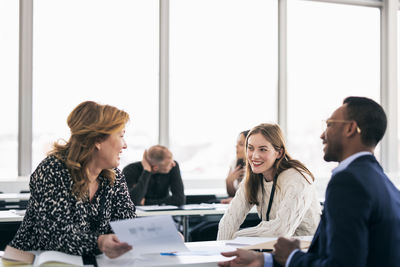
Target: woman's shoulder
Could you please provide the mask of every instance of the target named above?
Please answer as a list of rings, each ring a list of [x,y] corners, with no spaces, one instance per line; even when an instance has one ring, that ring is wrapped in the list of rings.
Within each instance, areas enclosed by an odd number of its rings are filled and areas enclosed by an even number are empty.
[[[118,168],[114,168],[113,170],[115,174],[114,186],[115,185],[117,186],[115,187],[120,187],[122,183],[123,184],[126,183],[126,179],[125,176],[122,171]]]
[[[295,168],[290,168],[288,169],[283,171],[278,177],[278,182],[280,181],[281,183],[290,182],[290,183],[297,182],[302,184],[304,183],[311,184],[314,182],[313,181],[312,177],[308,174],[300,170],[298,170]]]
[[[54,171],[66,169],[66,166],[64,162],[53,155],[49,155],[41,161],[36,170],[40,170],[39,169],[43,171],[46,170],[52,170]]]
[[[123,180],[125,176],[123,175],[121,170],[118,168],[114,168],[113,170],[115,174],[115,180],[119,182],[121,182],[121,180]]]
[[[69,179],[69,173],[67,168],[63,161],[59,159],[53,155],[51,155],[44,158],[33,173],[32,172],[31,179],[32,181],[39,180],[43,181],[48,180],[53,178],[59,180],[64,177],[68,177]]]

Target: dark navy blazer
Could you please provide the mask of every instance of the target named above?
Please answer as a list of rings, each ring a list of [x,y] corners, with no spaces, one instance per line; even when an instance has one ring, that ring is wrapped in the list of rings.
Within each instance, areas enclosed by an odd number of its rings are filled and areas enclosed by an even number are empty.
[[[373,155],[365,155],[356,159],[345,169],[333,175],[327,187],[324,208],[319,225],[310,247],[307,253],[299,251],[294,254],[290,262],[290,267],[334,266],[345,266],[354,267],[363,266],[377,267],[382,266],[387,267],[400,266],[400,193],[384,173],[382,168]]]

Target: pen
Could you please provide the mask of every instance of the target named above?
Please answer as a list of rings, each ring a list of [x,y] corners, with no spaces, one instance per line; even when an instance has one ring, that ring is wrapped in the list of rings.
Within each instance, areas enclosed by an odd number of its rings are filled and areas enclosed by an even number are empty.
[[[274,250],[270,249],[252,249],[253,251],[260,252],[271,252]]]
[[[167,252],[169,253],[163,252],[165,253],[160,253],[161,256],[176,256],[175,252]]]

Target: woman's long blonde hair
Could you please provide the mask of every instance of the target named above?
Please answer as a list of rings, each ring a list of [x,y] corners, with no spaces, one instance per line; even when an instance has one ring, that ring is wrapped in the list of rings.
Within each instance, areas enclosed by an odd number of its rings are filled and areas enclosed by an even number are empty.
[[[69,115],[67,121],[71,134],[68,142],[62,144],[58,142],[53,143],[53,150],[48,153],[54,156],[65,163],[70,172],[73,181],[72,192],[78,199],[82,199],[88,196],[88,183],[87,166],[94,154],[96,143],[102,142],[108,138],[110,134],[117,132],[123,129],[129,120],[129,114],[110,105],[101,105],[92,101],[85,101],[78,105]],[[104,169],[100,174],[109,180],[110,184],[113,184],[115,180],[115,173],[113,169]]]
[[[245,192],[246,198],[249,203],[259,205],[259,202],[257,197],[259,189],[262,186],[263,176],[262,174],[257,174],[252,171],[250,164],[247,159],[247,154],[248,140],[250,136],[258,133],[262,134],[265,139],[270,142],[273,147],[277,152],[282,151],[282,154],[280,158],[277,158],[273,166],[273,176],[276,176],[288,169],[293,168],[295,169],[308,181],[303,173],[308,174],[314,181],[314,177],[310,171],[300,161],[292,159],[288,152],[287,153],[285,142],[281,128],[276,124],[271,124],[263,123],[251,129],[246,138],[245,146],[246,152],[246,172],[244,184],[245,188]]]

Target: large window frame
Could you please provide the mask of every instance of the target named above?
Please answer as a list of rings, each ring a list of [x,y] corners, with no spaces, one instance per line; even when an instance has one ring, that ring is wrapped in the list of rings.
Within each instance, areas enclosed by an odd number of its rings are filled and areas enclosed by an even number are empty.
[[[397,112],[398,108],[397,97],[397,46],[397,19],[399,6],[399,0],[296,0],[298,1],[316,1],[379,8],[381,12],[381,103],[388,115],[388,130],[382,142],[381,156],[383,167],[389,174],[398,172],[398,167]],[[32,170],[32,42],[33,0],[20,0],[20,12],[19,91],[19,101],[18,176],[29,176]],[[160,28],[159,79],[159,143],[168,146],[169,142],[169,27],[169,0],[160,0],[160,6]],[[287,45],[287,0],[278,0],[278,5],[278,65],[277,90],[278,94],[277,105],[278,122],[286,133],[287,126]]]

